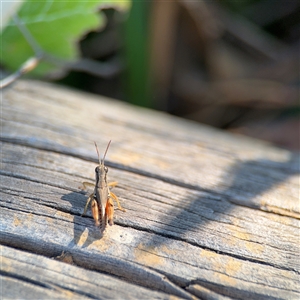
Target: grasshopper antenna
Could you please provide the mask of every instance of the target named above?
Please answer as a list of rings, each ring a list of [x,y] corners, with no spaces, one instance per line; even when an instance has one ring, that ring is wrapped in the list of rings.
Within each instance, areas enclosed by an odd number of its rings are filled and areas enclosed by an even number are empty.
[[[111,139],[108,144],[104,155],[102,160],[101,161],[102,166],[104,163],[105,158],[109,147],[111,142]]]
[[[107,146],[105,153],[103,157],[104,158],[100,160],[100,157],[97,145],[95,141],[94,142],[96,149],[99,161],[99,164],[102,165],[104,164],[104,161],[109,147],[111,142],[111,140],[110,140]]]
[[[99,163],[100,165],[101,163],[99,153],[97,145],[95,141],[94,142],[96,149],[98,157]]]

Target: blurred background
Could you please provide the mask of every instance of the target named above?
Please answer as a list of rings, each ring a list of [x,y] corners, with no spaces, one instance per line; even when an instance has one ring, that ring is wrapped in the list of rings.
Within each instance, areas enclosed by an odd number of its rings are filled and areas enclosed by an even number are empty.
[[[126,12],[111,8],[103,9],[107,21],[103,29],[89,33],[80,41],[81,61],[63,76],[46,78],[59,84],[71,86],[75,88],[125,101],[135,105],[152,108],[231,132],[261,139],[290,150],[300,150],[300,108],[299,103],[300,47],[300,0],[225,0],[193,1],[175,0],[173,1],[132,1],[130,10]]]

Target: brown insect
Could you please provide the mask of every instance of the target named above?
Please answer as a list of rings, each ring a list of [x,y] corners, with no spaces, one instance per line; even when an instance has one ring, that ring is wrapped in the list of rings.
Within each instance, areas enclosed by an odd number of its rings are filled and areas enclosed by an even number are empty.
[[[99,161],[99,165],[95,169],[95,182],[94,191],[88,198],[82,215],[84,215],[90,202],[91,202],[91,209],[93,217],[95,221],[95,225],[100,227],[102,233],[105,229],[108,221],[109,225],[114,225],[113,219],[114,215],[114,205],[113,200],[117,201],[118,208],[124,212],[127,211],[122,208],[116,195],[110,191],[110,187],[113,187],[117,185],[117,182],[107,183],[107,178],[108,168],[104,164],[105,157],[111,142],[109,140],[103,159],[100,160],[100,156],[96,142],[94,142],[98,156]],[[83,187],[86,188],[87,186],[92,184],[87,182],[83,182]]]

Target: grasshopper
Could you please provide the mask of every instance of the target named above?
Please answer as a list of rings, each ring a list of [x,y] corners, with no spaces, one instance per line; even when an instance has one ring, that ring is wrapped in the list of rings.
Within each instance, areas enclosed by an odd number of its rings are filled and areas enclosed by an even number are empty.
[[[107,183],[107,178],[108,168],[104,164],[105,157],[111,142],[109,140],[103,159],[100,160],[100,156],[96,142],[94,141],[99,161],[99,165],[95,169],[95,182],[94,191],[88,198],[82,216],[86,213],[87,207],[91,201],[91,209],[93,217],[95,221],[95,225],[100,227],[102,233],[105,229],[108,221],[109,225],[114,225],[113,219],[114,215],[114,205],[113,200],[117,201],[118,208],[124,212],[127,211],[122,208],[116,195],[110,191],[110,187],[113,187],[117,185],[117,182]],[[83,182],[83,187],[85,188],[91,184],[87,182]]]

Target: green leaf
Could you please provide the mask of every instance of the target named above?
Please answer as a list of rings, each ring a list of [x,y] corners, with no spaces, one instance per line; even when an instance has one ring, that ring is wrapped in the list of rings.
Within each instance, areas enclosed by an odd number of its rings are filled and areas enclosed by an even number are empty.
[[[78,41],[88,32],[94,30],[99,30],[105,23],[105,17],[103,13],[98,13],[100,7],[107,6],[115,6],[122,9],[126,8],[130,5],[130,0],[116,1],[87,1],[79,0],[75,1],[45,0],[33,1],[27,0],[22,6],[18,14],[19,19],[23,23],[34,38],[42,50],[50,55],[68,62],[76,61],[80,55],[78,47]],[[12,20],[3,31],[0,36],[1,40],[1,53],[0,62],[7,68],[13,71],[17,70],[28,58],[35,55],[34,51],[16,25]],[[33,71],[35,75],[42,75],[57,70],[57,66],[42,62],[37,68]]]

